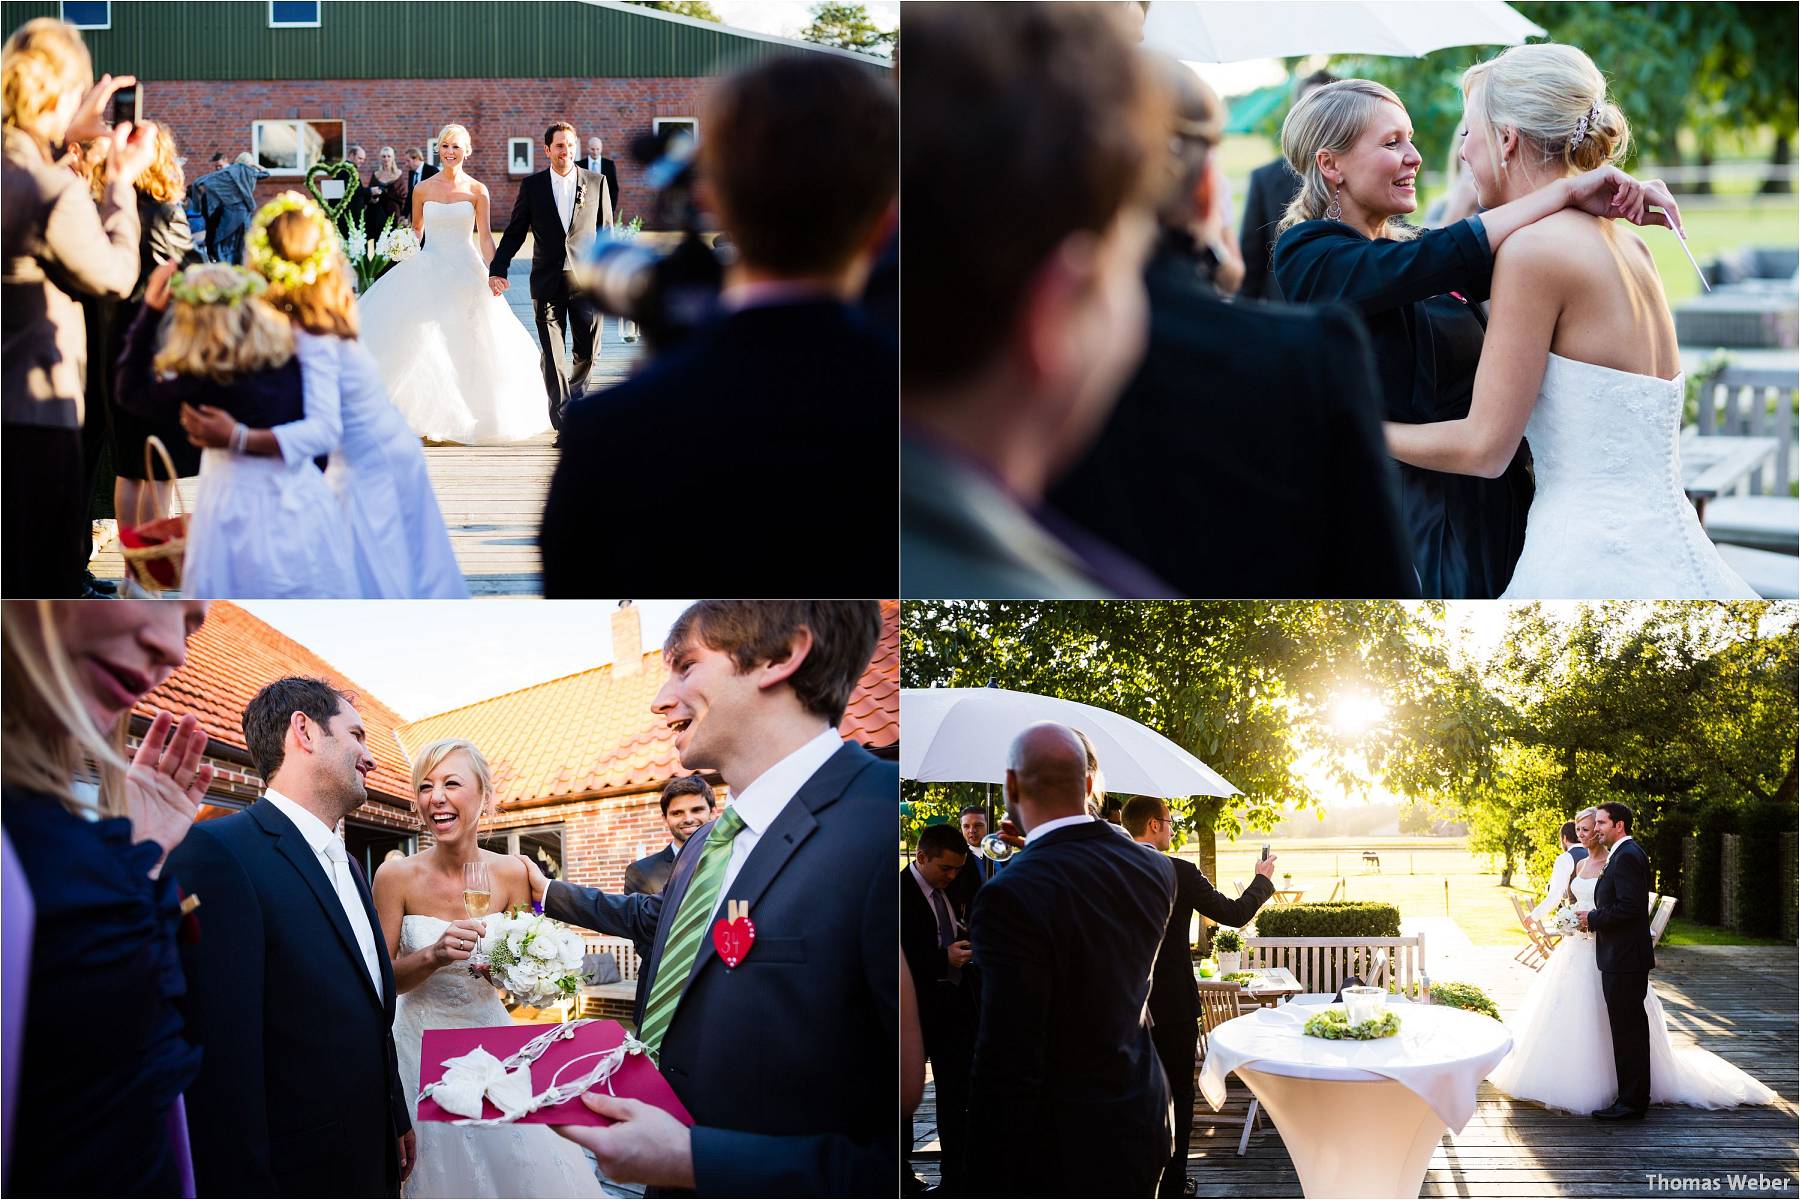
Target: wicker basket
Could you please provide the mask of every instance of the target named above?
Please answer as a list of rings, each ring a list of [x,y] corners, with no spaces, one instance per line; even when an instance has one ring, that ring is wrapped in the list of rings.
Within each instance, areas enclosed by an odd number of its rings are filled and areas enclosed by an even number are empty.
[[[178,591],[182,585],[188,519],[182,507],[177,474],[172,459],[161,439],[152,434],[145,442],[145,479],[155,484],[152,450],[160,457],[169,474],[176,512],[168,517],[142,522],[142,496],[140,492],[139,523],[129,527],[121,525],[119,532],[122,556],[132,578],[147,591],[154,593]]]

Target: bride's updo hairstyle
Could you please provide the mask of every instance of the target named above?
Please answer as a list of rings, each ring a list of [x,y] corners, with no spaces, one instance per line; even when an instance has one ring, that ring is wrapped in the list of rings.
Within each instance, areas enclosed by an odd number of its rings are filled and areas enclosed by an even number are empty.
[[[480,787],[483,810],[493,794],[490,766],[474,743],[465,739],[450,738],[431,742],[419,751],[412,764],[412,793],[416,807],[420,788],[428,775],[437,769],[451,755],[460,751],[467,756],[471,772]],[[481,818],[478,811],[477,822]]]
[[[1291,227],[1306,221],[1324,219],[1333,194],[1316,161],[1321,148],[1339,156],[1351,150],[1385,102],[1404,108],[1398,96],[1391,89],[1368,79],[1343,79],[1314,90],[1293,106],[1283,123],[1281,138],[1282,155],[1300,178],[1302,184],[1277,225],[1277,237]],[[1403,222],[1390,219],[1384,235],[1400,241],[1417,235],[1417,230]]]
[[[313,282],[285,286],[273,280],[265,299],[308,333],[353,339],[358,336],[355,300],[349,281],[350,271],[339,263],[338,268],[318,274]],[[315,208],[283,211],[268,221],[266,228],[269,251],[286,262],[300,264],[312,257],[326,239],[333,237],[322,214]]]
[[[1494,134],[1507,127],[1518,131],[1524,153],[1532,154],[1540,164],[1557,163],[1565,174],[1579,174],[1624,158],[1629,145],[1629,124],[1620,109],[1607,100],[1606,79],[1586,53],[1573,46],[1547,43],[1512,47],[1491,60],[1471,66],[1460,80],[1466,107],[1480,114],[1489,130],[1489,148],[1497,174],[1500,169]]]
[[[464,153],[465,158],[472,154],[472,141],[468,130],[462,124],[452,123],[442,127],[435,142],[440,146],[447,141],[453,141],[461,146]]]

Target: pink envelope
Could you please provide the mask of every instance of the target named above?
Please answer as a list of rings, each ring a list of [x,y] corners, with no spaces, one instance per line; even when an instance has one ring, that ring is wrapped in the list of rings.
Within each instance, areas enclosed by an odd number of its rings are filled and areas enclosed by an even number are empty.
[[[554,1024],[515,1024],[497,1027],[426,1030],[423,1034],[420,1089],[438,1080],[446,1073],[443,1063],[481,1047],[502,1061]],[[625,1037],[625,1029],[616,1021],[600,1020],[576,1030],[572,1038],[556,1040],[531,1067],[534,1094],[546,1090],[558,1069],[576,1056],[614,1049]],[[693,1126],[693,1118],[647,1056],[630,1053],[610,1081],[613,1094],[646,1102],[671,1114],[684,1125]],[[614,1123],[589,1110],[579,1098],[520,1117],[519,1123],[605,1126]],[[428,1121],[453,1121],[461,1118],[441,1108],[434,1099],[427,1098],[418,1103],[417,1119]],[[565,1083],[592,1068],[598,1060],[588,1059],[563,1073]],[[499,1110],[488,1100],[483,1107],[483,1118],[499,1117]]]

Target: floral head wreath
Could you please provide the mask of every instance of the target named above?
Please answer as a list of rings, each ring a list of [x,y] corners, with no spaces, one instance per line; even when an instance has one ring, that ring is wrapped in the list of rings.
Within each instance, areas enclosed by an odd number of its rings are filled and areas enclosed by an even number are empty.
[[[255,272],[228,264],[205,264],[190,267],[172,277],[168,285],[170,293],[175,299],[191,305],[236,304],[249,297],[260,295],[267,287],[266,279]]]
[[[335,232],[318,205],[298,192],[288,191],[267,203],[257,212],[246,240],[245,263],[277,285],[288,288],[310,285],[336,268],[339,248]],[[275,252],[269,241],[267,229],[274,219],[287,212],[303,212],[321,228],[318,243],[310,254],[298,262],[292,261]]]

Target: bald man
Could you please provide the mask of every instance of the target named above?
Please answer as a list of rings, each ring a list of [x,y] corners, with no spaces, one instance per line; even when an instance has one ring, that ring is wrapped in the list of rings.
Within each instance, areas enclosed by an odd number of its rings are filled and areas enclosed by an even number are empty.
[[[1170,861],[1118,835],[1085,808],[1091,777],[1081,740],[1069,727],[1044,722],[1024,730],[1011,745],[1005,788],[1008,817],[1025,836],[1025,849],[977,892],[970,919],[973,960],[981,970],[980,1015],[970,1093],[970,1111],[980,1114],[992,1152],[974,1155],[969,1163],[973,1194],[1051,1196],[1152,1195],[1171,1152],[1170,1091],[1145,1016],[1152,968],[1174,901],[1176,882]]]

